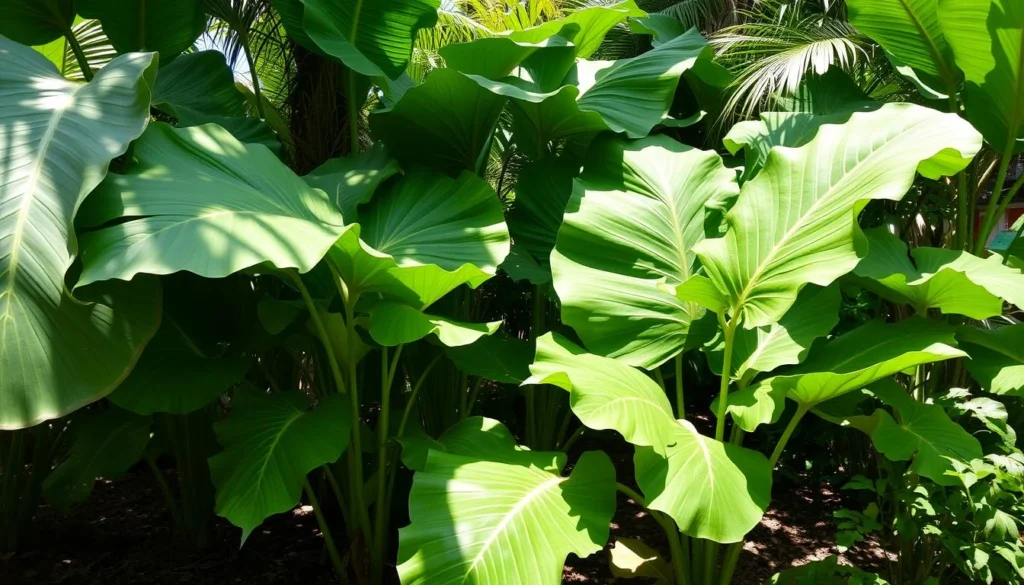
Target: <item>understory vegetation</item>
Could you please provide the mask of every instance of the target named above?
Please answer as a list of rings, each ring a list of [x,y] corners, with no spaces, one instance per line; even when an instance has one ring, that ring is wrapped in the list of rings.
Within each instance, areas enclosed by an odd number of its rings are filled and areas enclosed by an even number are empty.
[[[1016,0],[572,0],[0,0],[0,550],[19,551],[32,544],[34,515],[42,502],[64,512],[88,500],[96,480],[144,469],[163,495],[176,539],[207,548],[218,516],[239,528],[242,547],[270,516],[309,505],[338,582],[377,585],[541,585],[561,583],[567,556],[607,558],[609,577],[669,585],[730,585],[747,538],[782,490],[796,483],[841,487],[845,506],[830,520],[837,553],[870,542],[886,554],[877,567],[854,567],[835,557],[783,570],[769,581],[777,585],[1024,583],[1024,460],[1014,429],[1024,422],[1024,220],[1006,222],[1024,181],[1018,162],[1024,126],[1024,7]],[[643,508],[665,533],[657,544],[613,535],[611,522],[623,497]]]

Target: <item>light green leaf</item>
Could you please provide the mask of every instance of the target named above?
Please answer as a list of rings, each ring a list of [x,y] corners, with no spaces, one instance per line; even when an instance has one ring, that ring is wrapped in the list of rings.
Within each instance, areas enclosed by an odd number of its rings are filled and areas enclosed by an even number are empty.
[[[509,37],[482,37],[469,43],[452,44],[441,48],[439,52],[447,67],[468,75],[478,76],[492,80],[498,80],[515,74],[529,80],[542,91],[549,91],[560,86],[575,62],[577,48],[563,36],[554,36],[534,42],[517,42]],[[571,35],[571,29],[558,33]]]
[[[282,144],[276,134],[266,122],[258,118],[252,117],[237,116],[229,117],[205,114],[186,108],[178,108],[178,127],[184,128],[209,124],[215,124],[226,130],[237,140],[244,143],[261,145],[267,148],[278,158],[282,158]]]
[[[953,469],[949,459],[965,462],[982,457],[983,453],[979,442],[969,433],[950,419],[940,405],[919,403],[900,387],[894,384],[885,384],[873,388],[873,392],[885,403],[894,409],[899,415],[898,421],[882,410],[874,415],[879,418],[878,424],[871,434],[872,441],[877,449],[890,460],[899,461],[913,459],[911,470],[942,485],[957,485],[957,478],[945,474]]]
[[[682,302],[659,286],[683,284],[698,271],[694,246],[704,239],[708,207],[735,197],[738,190],[733,174],[714,152],[697,150],[664,137],[652,137],[635,142],[612,138],[597,140],[588,153],[584,173],[577,179],[551,259],[555,288],[562,303],[562,321],[574,328],[588,348],[597,353],[621,359],[633,365],[653,367],[706,340],[711,332],[699,321],[705,312],[698,304]]]
[[[403,73],[410,59],[416,34],[420,29],[434,27],[440,0],[301,0],[304,6],[303,27],[307,35],[326,53],[340,60],[348,67],[365,76],[383,76],[394,80]]]
[[[515,438],[505,426],[496,420],[480,417],[469,417],[458,422],[448,429],[437,439],[431,438],[417,425],[397,439],[402,445],[402,461],[409,468],[417,472],[425,471],[429,453],[432,450],[479,460],[524,465],[533,465],[556,473],[560,471],[566,462],[564,456],[552,458],[550,453],[534,452],[517,445]]]
[[[71,27],[76,17],[75,0],[0,0],[0,13],[3,17],[0,21],[0,34],[22,45],[43,45],[62,37]]]
[[[136,165],[125,175],[110,175],[88,199],[78,222],[83,225],[96,227],[112,220],[128,220],[83,235],[83,273],[78,285],[115,278],[127,280],[140,273],[163,275],[185,270],[210,278],[218,278],[266,262],[278,268],[297,268],[301,273],[312,269],[345,230],[340,213],[323,192],[309,187],[264,146],[242,144],[223,129],[213,124],[190,128],[175,128],[155,122],[135,144]]]
[[[727,411],[735,423],[746,432],[754,432],[761,424],[774,424],[780,419],[785,409],[786,390],[782,386],[774,386],[768,381],[743,388],[728,395],[728,402]],[[720,397],[716,397],[711,406],[711,412],[716,413]]]
[[[462,74],[450,69],[440,69],[431,73],[423,84],[409,89],[394,106],[374,112],[370,117],[371,131],[407,169],[421,166],[455,175],[462,171],[477,172],[486,164],[492,137],[507,100],[486,90]]]
[[[369,201],[375,191],[383,182],[401,171],[397,162],[389,156],[382,146],[376,145],[354,157],[343,157],[330,159],[303,177],[306,183],[325,192],[341,210],[345,222],[350,224],[358,221],[358,206]]]
[[[153,92],[152,102],[154,106],[177,118],[182,116],[181,107],[203,114],[230,117],[240,117],[245,115],[245,99],[235,86],[234,74],[228,65],[224,54],[219,51],[210,50],[191,53],[183,55],[161,68]]]
[[[771,325],[754,329],[740,329],[735,333],[732,361],[734,368],[731,374],[733,379],[749,382],[756,373],[769,372],[782,366],[798,364],[805,358],[814,341],[829,334],[839,321],[841,295],[837,286],[825,288],[810,286],[801,291],[795,304],[778,322]],[[721,333],[714,343],[704,347],[709,359],[709,365],[716,374],[721,375],[724,339]]]
[[[931,309],[938,309],[945,314],[958,314],[981,320],[1002,314],[1004,300],[1019,306],[1024,304],[1024,277],[1019,270],[1002,265],[1002,257],[994,256],[985,260],[966,252],[935,248],[915,248],[912,252],[916,268],[908,256],[906,244],[882,227],[865,232],[870,250],[854,271],[859,284],[893,302],[909,304],[922,314]]]
[[[413,172],[386,184],[360,211],[360,223],[343,236],[331,251],[329,257],[348,285],[351,294],[377,292],[420,309],[425,308],[458,286],[466,284],[474,288],[493,276],[509,249],[509,238],[500,202],[488,184],[478,177],[465,172],[456,179],[430,172]]]
[[[46,58],[34,50],[0,37],[0,161],[0,252],[0,429],[21,428],[64,415],[107,394],[124,378],[159,325],[159,292],[153,282],[101,288],[76,300],[67,288],[63,279],[79,249],[70,224],[82,200],[104,178],[110,161],[124,152],[131,141],[140,135],[148,122],[150,93],[156,69],[154,55],[132,54],[114,60],[87,85],[66,81]]]
[[[673,441],[664,457],[651,447],[637,447],[634,460],[636,478],[650,509],[664,512],[673,518],[681,531],[690,536],[722,543],[739,542],[761,519],[770,501],[772,481],[771,464],[761,453],[703,436],[688,421],[682,420],[677,423]]]
[[[549,38],[572,25],[579,26],[579,31],[570,39],[577,47],[577,57],[587,58],[597,51],[608,32],[617,25],[632,17],[642,17],[647,15],[645,11],[639,9],[634,0],[624,0],[612,5],[591,6],[570,12],[565,18],[546,22],[531,28],[507,33],[511,39],[519,42],[536,43]]]
[[[500,327],[501,321],[486,323],[466,323],[452,320],[444,317],[426,314],[412,307],[400,303],[386,302],[375,305],[369,312],[368,332],[373,339],[382,346],[391,347],[413,342],[433,334],[444,346],[457,347],[472,344],[481,338],[492,334]]]
[[[887,581],[875,574],[865,572],[853,566],[840,565],[837,556],[830,556],[823,559],[785,570],[772,576],[766,585],[890,585]]]
[[[570,404],[573,411],[587,427],[597,430],[611,429],[620,433],[627,441],[636,445],[649,446],[664,454],[675,439],[677,423],[665,393],[652,379],[621,361],[589,354],[560,335],[548,333],[537,340],[537,355],[530,369],[532,375],[524,384],[552,384],[570,392]]]
[[[108,400],[123,409],[141,415],[148,415],[159,412],[183,415],[196,410],[213,402],[232,386],[242,380],[250,366],[250,359],[244,355],[220,358],[207,358],[199,356],[186,345],[177,333],[165,326],[147,347],[136,366],[124,381],[108,396]]]
[[[767,382],[778,388],[785,388],[790,398],[807,408],[866,386],[881,379],[923,364],[967,356],[956,348],[952,330],[941,323],[920,318],[913,318],[894,324],[872,321],[833,339],[816,351],[812,352],[804,362],[784,375],[776,376]]]
[[[529,366],[535,354],[533,343],[499,333],[483,337],[469,345],[458,347],[445,347],[445,353],[461,371],[471,375],[505,384],[522,384],[530,375]]]
[[[636,578],[653,579],[653,585],[672,585],[675,581],[672,566],[656,551],[639,540],[630,538],[618,538],[609,553],[609,562],[612,575],[618,578]]]
[[[201,0],[76,0],[76,9],[83,17],[97,19],[102,23],[103,31],[118,52],[147,51],[160,52],[161,62],[170,62],[176,56],[189,48],[206,29],[207,17],[202,8]]]
[[[832,66],[823,74],[812,74],[804,78],[794,94],[782,94],[774,97],[775,102],[781,111],[810,114],[814,116],[826,116],[834,114],[847,114],[856,111],[871,111],[883,105],[871,99],[850,76],[846,71],[837,66]],[[788,146],[799,146],[794,143]]]
[[[859,259],[857,243],[864,239],[855,217],[870,199],[900,200],[909,189],[918,171],[929,179],[952,174],[964,168],[981,147],[980,136],[960,117],[909,104],[887,104],[875,112],[853,113],[846,125],[824,125],[810,143],[797,149],[775,148],[758,176],[744,184],[737,201],[727,215],[729,230],[724,237],[699,243],[695,249],[709,277],[731,302],[733,319],[741,319],[745,328],[767,326],[781,318],[793,303],[800,289],[809,283],[825,286],[856,267]]]
[[[539,338],[536,362],[531,367],[532,377],[523,384],[553,384],[570,391],[570,406],[586,427],[599,430],[613,429],[636,446],[635,465],[637,482],[648,500],[648,507],[669,514],[686,534],[719,542],[736,542],[759,521],[770,499],[771,469],[766,458],[759,453],[704,437],[688,422],[674,420],[670,405],[662,389],[647,376],[619,361],[588,354],[564,338],[550,334]],[[706,486],[702,489],[693,489],[693,485]]]
[[[322,401],[314,410],[309,410],[307,396],[300,392],[268,395],[253,388],[234,393],[232,413],[225,420],[215,424],[217,437],[224,450],[209,460],[212,481],[216,489],[216,513],[242,529],[242,542],[270,515],[287,511],[298,504],[306,474],[319,466],[336,461],[344,452],[349,440],[352,418],[347,397],[334,396]]]
[[[967,117],[981,132],[992,147],[1004,153],[1020,150],[1020,141],[1024,129],[1024,5],[1014,0],[939,0],[939,15],[943,29],[955,56],[956,63],[965,74],[965,101]]]
[[[609,526],[615,507],[615,470],[607,456],[600,452],[585,452],[568,477],[540,467],[505,463],[431,451],[425,472],[415,474],[410,495],[411,524],[399,531],[398,574],[403,585],[452,585],[470,583],[481,585],[560,585],[566,556],[571,553],[583,558],[601,550],[608,538]],[[562,455],[547,454],[551,460]]]
[[[969,354],[971,359],[965,361],[965,365],[974,378],[988,391],[1000,395],[1024,395],[1024,323],[989,330],[976,327],[963,326],[957,329],[957,338],[964,350]]]
[[[141,458],[150,440],[151,417],[141,416],[116,408],[110,408],[91,412],[75,421],[71,426],[73,438],[67,458],[47,476],[42,485],[44,495],[48,502],[66,512],[73,503],[84,501],[92,490],[97,477],[116,479],[122,475]]]
[[[674,287],[670,285],[665,285],[660,288],[672,293],[680,301],[687,303],[695,303],[719,315],[725,315],[728,309],[728,300],[724,298],[707,276],[699,275],[693,275],[683,283]]]
[[[940,15],[944,17],[945,6],[941,10],[939,0],[848,0],[849,20],[859,30],[870,37],[901,62],[924,74],[941,79],[943,90],[954,91],[958,83],[958,73],[952,59],[952,53],[944,31],[945,26],[940,26]]]
[[[651,43],[652,47],[657,47],[687,32],[688,28],[682,21],[669,14],[663,13],[653,13],[646,16],[629,19],[628,26],[633,34],[652,36]]]

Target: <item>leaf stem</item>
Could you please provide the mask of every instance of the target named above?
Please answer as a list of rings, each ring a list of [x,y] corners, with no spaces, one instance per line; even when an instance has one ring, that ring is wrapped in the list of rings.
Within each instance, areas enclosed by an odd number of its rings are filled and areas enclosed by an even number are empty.
[[[300,293],[313,322],[318,337],[324,347],[336,388],[339,393],[347,393],[347,386],[328,334],[318,308],[297,271],[290,270],[286,272],[295,286]]]
[[[248,31],[243,27],[239,27],[237,31],[247,62],[250,72],[250,76],[253,87],[253,93],[255,98],[257,114],[261,119],[265,119],[264,106],[262,94],[255,61],[250,48]]]
[[[428,365],[424,370],[413,387],[397,432],[396,437],[402,437],[413,408],[414,408],[418,394],[427,376],[441,357],[439,353]]]
[[[773,470],[780,458],[785,447],[797,425],[808,411],[810,407],[800,404],[784,431],[777,444],[770,459],[770,464]]]
[[[1005,150],[1002,156],[997,174],[996,182],[993,189],[983,218],[981,231],[976,236],[973,247],[975,255],[980,255],[984,249],[997,217],[996,213],[1006,181],[1009,165],[1012,157],[1013,147],[1012,141]]]
[[[72,50],[78,63],[84,79],[87,83],[93,79],[93,73],[89,64],[86,56],[70,27],[64,31],[64,36]]]
[[[304,490],[309,500],[321,530],[327,550],[333,566],[341,582],[347,582],[344,566],[331,534],[327,521],[323,514],[318,500],[308,480],[304,478]]]
[[[683,376],[683,357],[681,353],[675,357],[675,378],[676,398],[677,404],[676,406],[678,419],[685,419],[686,414],[685,410]]]
[[[723,442],[728,408],[728,393],[731,380],[733,351],[738,318],[734,318],[726,323],[724,316],[719,315],[719,320],[724,332],[724,352],[717,417],[715,439]]]
[[[689,560],[683,552],[680,542],[680,533],[673,520],[658,511],[649,509],[645,499],[636,491],[620,482],[616,482],[616,489],[625,495],[650,513],[652,517],[656,520],[665,532],[670,548],[671,560],[676,577],[676,583],[680,585],[689,585],[689,580],[687,575],[689,568]]]
[[[387,532],[387,513],[389,507],[386,497],[389,476],[388,472],[389,462],[389,437],[388,432],[390,413],[390,394],[403,346],[398,344],[393,359],[389,362],[388,347],[382,347],[381,372],[382,377],[381,398],[381,406],[377,424],[378,443],[377,498],[375,503],[374,536],[372,555],[374,560],[373,569],[378,582],[382,576],[386,541],[385,536]]]
[[[347,95],[347,102],[350,136],[350,145],[349,152],[350,156],[359,154],[360,150],[359,111],[359,106],[356,101],[356,88],[357,74],[354,69],[349,68]]]

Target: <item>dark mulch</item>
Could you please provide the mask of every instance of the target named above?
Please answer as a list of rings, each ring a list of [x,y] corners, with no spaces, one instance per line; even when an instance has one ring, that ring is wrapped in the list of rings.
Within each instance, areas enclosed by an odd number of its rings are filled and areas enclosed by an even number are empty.
[[[15,585],[119,585],[126,584],[171,585],[291,584],[314,585],[337,583],[322,550],[321,537],[309,507],[273,517],[251,535],[244,548],[239,548],[240,530],[218,519],[213,546],[198,551],[175,540],[162,497],[149,474],[133,472],[123,479],[98,482],[92,496],[66,516],[44,506],[37,517],[35,539],[26,552],[0,556],[0,583]],[[779,570],[835,554],[832,512],[840,506],[840,497],[829,489],[777,486],[771,510],[752,533],[741,558],[734,582],[743,585],[759,584]],[[659,526],[644,511],[621,496],[609,546],[619,537],[636,537],[667,554],[666,540]],[[582,560],[570,556],[564,575],[564,583],[614,584],[607,566],[606,551]],[[866,568],[879,563],[880,552],[869,547],[848,561]],[[628,467],[630,463],[617,457],[616,466]]]

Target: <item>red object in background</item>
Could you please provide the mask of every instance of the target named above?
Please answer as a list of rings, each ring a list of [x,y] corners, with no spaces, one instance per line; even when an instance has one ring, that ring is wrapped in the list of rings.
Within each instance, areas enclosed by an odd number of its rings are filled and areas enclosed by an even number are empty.
[[[1003,217],[998,220],[990,236],[990,240],[1003,231],[1011,228],[1014,224],[1024,213],[1024,203],[1015,203],[1010,205]],[[981,229],[986,208],[979,206],[975,219],[975,234]]]

